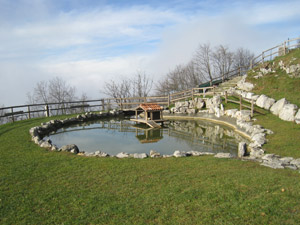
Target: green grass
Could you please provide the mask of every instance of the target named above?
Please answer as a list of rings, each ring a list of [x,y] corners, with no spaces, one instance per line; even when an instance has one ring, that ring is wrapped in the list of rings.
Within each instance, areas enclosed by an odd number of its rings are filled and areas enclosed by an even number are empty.
[[[285,65],[300,64],[300,49],[295,49],[285,56],[277,57],[272,62],[266,63],[262,66],[262,65],[254,70],[255,72],[252,71],[248,73],[247,80],[255,85],[255,87],[252,91],[257,94],[264,94],[278,100],[282,98],[285,98],[292,103],[300,106],[300,78],[291,78],[287,75],[285,71],[281,70],[278,65],[279,61],[283,61]],[[267,66],[267,64],[272,65],[272,67],[275,71],[275,73],[270,73],[262,77],[263,78],[255,79],[254,77],[258,72],[260,67]]]
[[[284,98],[300,107],[300,78],[290,78],[285,71],[281,70],[278,65],[279,61],[283,61],[285,65],[300,64],[300,49],[295,49],[285,56],[277,57],[272,61],[254,69],[255,72],[251,71],[248,74],[247,80],[255,85],[255,87],[252,91],[257,94],[264,94],[277,100]],[[264,114],[254,114],[257,121],[256,123],[274,131],[274,135],[268,135],[269,142],[262,147],[269,153],[275,153],[284,156],[291,156],[296,158],[300,158],[300,146],[299,142],[300,132],[300,126],[294,123],[281,120],[276,116],[272,115],[270,112],[260,109]],[[258,79],[254,78],[260,68],[260,67],[271,66],[276,73],[270,73]]]
[[[48,119],[33,119],[0,126],[0,224],[7,224],[300,224],[300,175],[298,171],[286,170],[276,170],[263,167],[256,163],[236,160],[218,159],[211,157],[199,157],[156,159],[142,159],[90,158],[82,157],[67,153],[49,152],[39,147],[30,141],[29,129]]]

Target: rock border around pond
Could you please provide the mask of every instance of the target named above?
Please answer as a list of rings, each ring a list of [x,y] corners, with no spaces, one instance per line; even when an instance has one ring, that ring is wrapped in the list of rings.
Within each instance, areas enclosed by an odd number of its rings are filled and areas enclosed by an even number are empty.
[[[194,156],[213,155],[217,158],[234,158],[230,153],[219,153],[215,154],[210,152],[188,151],[189,152],[177,150],[171,155],[162,155],[158,152],[151,150],[149,155],[145,153],[136,153],[132,154],[121,152],[114,156],[112,156],[104,152],[98,151],[90,153],[81,152],[75,144],[71,144],[65,145],[59,148],[49,139],[44,140],[44,137],[52,132],[54,132],[63,127],[82,122],[86,122],[92,120],[108,118],[121,115],[119,111],[114,110],[107,113],[87,113],[83,115],[79,115],[75,117],[62,120],[51,120],[38,126],[31,128],[29,131],[33,141],[41,147],[53,151],[63,151],[85,156],[90,157],[105,157],[128,158],[137,158],[141,159],[150,157],[153,158],[183,157]],[[218,118],[221,120],[208,119],[214,122],[226,124],[229,126],[244,129],[242,130],[238,130],[252,142],[248,145],[243,142],[239,143],[238,152],[238,158],[244,160],[248,160],[260,162],[262,166],[267,166],[275,169],[279,168],[300,169],[300,159],[296,159],[289,157],[282,157],[272,154],[265,154],[262,146],[267,142],[266,135],[268,134],[272,134],[272,131],[265,129],[259,125],[253,125],[252,122],[241,120],[243,117],[238,117],[240,120],[236,119],[236,124],[232,124],[222,121],[222,118]],[[224,116],[231,115],[226,109]],[[236,118],[237,112],[233,113],[232,117]],[[246,155],[248,150],[249,155]],[[221,105],[221,102],[217,103]],[[218,107],[215,104],[214,107]]]

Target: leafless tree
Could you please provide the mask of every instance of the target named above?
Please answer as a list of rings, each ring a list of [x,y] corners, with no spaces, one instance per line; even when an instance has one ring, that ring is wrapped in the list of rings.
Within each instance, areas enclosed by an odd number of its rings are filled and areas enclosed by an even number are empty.
[[[54,78],[48,81],[42,81],[37,83],[32,94],[30,93],[27,94],[27,97],[30,104],[39,103],[60,103],[58,104],[52,108],[52,111],[56,114],[62,113],[66,113],[65,107],[66,109],[68,105],[69,104],[65,102],[68,102],[76,100],[76,95],[75,97],[76,92],[75,88],[67,84],[67,82],[61,78],[57,77]]]
[[[228,50],[228,47],[221,45],[219,45],[212,54],[212,59],[214,64],[215,70],[218,75],[216,76],[222,76],[223,81],[224,80],[227,78],[228,78],[229,73],[232,68],[233,63],[234,59],[234,54]]]
[[[200,77],[201,76],[212,83],[214,76],[213,56],[212,47],[211,49],[210,44],[201,44],[197,49],[193,58],[193,61],[196,67],[197,74],[198,72]]]
[[[142,71],[138,71],[135,76],[133,80],[133,96],[136,97],[147,97],[151,91],[152,90],[153,80],[148,77],[147,77],[146,73]]]
[[[247,49],[241,48],[239,48],[235,51],[234,56],[234,66],[233,64],[234,69],[242,68],[246,69],[250,68],[251,62],[254,57],[254,54],[252,53]]]
[[[147,76],[145,72],[144,72],[138,71],[140,72],[137,72],[134,78],[130,79],[125,77],[121,78],[116,82],[117,81],[112,80],[109,82],[105,82],[104,89],[103,93],[110,97],[114,98],[118,98],[139,97],[147,97],[151,91],[152,89],[153,81]]]

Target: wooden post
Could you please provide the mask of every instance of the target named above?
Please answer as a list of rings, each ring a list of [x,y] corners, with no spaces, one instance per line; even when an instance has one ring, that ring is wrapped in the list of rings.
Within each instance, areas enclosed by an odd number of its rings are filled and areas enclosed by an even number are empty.
[[[102,105],[102,111],[105,111],[104,99],[101,99]]]
[[[12,121],[13,123],[15,121],[14,116],[14,114],[13,107],[11,107]]]
[[[254,60],[252,59],[250,62],[250,68],[253,69]]]
[[[286,51],[287,53],[286,48],[286,40],[283,44],[284,46],[283,47],[284,51],[284,55],[286,55]]]
[[[49,107],[47,103],[46,108],[46,117],[49,117],[50,115]]]
[[[225,91],[225,103],[227,103],[227,91]]]
[[[192,88],[192,99],[194,102],[194,88]]]
[[[108,99],[107,108],[107,109],[109,112],[111,108],[110,107],[110,99]]]
[[[242,109],[242,96],[240,94],[240,112]]]
[[[120,100],[120,109],[123,110],[122,99],[121,97]]]
[[[203,96],[205,99],[206,93],[206,88],[201,89],[203,90]]]
[[[262,52],[262,63],[264,63],[264,52]]]
[[[30,106],[28,104],[28,118],[31,119],[31,115]]]
[[[254,100],[252,98],[251,103],[251,117],[253,117],[254,113]]]
[[[168,107],[170,107],[170,94],[168,94]]]

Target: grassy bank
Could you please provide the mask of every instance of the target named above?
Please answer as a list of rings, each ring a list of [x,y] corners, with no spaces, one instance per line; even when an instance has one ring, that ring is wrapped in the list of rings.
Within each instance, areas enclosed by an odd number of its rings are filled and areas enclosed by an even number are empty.
[[[235,160],[217,159],[210,157],[171,158],[165,159],[126,159],[120,160],[113,158],[88,158],[65,153],[49,152],[31,143],[28,129],[48,119],[35,119],[0,126],[0,224],[158,224],[296,224],[300,222],[300,175],[297,171],[287,170],[275,170],[263,167],[256,163]]]

